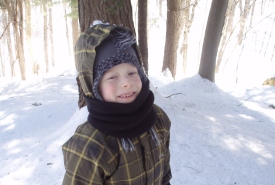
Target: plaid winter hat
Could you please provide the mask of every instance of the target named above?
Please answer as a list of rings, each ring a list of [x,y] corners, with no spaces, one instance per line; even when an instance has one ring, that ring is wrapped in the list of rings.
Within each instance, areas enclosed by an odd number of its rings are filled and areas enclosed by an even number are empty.
[[[103,101],[103,99],[100,94],[98,90],[98,86],[104,73],[116,65],[124,63],[128,63],[134,65],[137,69],[142,82],[145,82],[147,79],[143,71],[138,58],[138,54],[134,46],[136,44],[136,40],[133,34],[129,30],[123,29],[115,29],[110,32],[109,38],[108,36],[100,45],[96,47],[96,55],[94,63],[93,74],[93,80],[94,78],[92,90],[96,98]]]

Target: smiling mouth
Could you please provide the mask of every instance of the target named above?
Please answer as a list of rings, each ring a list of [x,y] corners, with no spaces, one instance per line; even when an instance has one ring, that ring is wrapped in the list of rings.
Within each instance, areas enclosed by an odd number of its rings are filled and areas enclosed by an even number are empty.
[[[126,98],[131,97],[135,94],[134,92],[132,93],[124,94],[117,97],[123,98]]]

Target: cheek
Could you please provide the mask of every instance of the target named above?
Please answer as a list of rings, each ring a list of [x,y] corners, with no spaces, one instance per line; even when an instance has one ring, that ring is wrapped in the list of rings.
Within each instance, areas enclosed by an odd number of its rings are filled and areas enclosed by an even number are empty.
[[[106,84],[100,86],[100,92],[102,96],[106,96],[113,93],[115,90],[115,85],[110,83],[106,83]]]
[[[135,80],[135,84],[137,84],[137,86],[139,89],[140,91],[142,87],[142,83],[140,78],[139,77]]]

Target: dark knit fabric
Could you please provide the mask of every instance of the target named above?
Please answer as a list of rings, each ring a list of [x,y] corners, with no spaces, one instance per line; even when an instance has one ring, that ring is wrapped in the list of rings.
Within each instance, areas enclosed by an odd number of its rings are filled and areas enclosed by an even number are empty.
[[[156,120],[156,115],[155,111],[153,107],[154,97],[153,93],[149,89],[149,79],[143,85],[141,91],[133,103],[125,104],[109,102],[106,102],[91,98],[85,97],[87,103],[87,107],[89,112],[88,120],[90,124],[102,132],[106,134],[120,138],[129,138],[138,136],[147,131],[152,127]]]
[[[96,56],[94,61],[93,76],[93,85],[92,89],[96,99],[103,101],[103,99],[98,91],[98,86],[104,73],[113,67],[119,64],[126,63],[131,64],[138,69],[138,73],[142,81],[146,81],[147,79],[141,66],[139,61],[138,54],[134,46],[136,42],[134,35],[129,30],[119,29],[115,29],[110,32],[110,36],[105,39],[100,45],[96,47]]]

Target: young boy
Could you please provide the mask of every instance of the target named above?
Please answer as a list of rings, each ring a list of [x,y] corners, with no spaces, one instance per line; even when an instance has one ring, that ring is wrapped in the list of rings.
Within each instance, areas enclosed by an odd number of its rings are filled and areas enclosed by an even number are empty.
[[[76,129],[75,133],[62,147],[66,172],[63,181],[63,185],[169,185],[171,177],[169,144],[170,132],[170,120],[162,109],[154,104],[154,96],[149,87],[149,81],[144,73],[137,50],[135,38],[129,29],[114,25],[99,24],[87,29],[80,37],[77,42],[75,50],[76,60],[76,66],[81,86],[83,91],[89,113],[87,122],[83,123]]]

